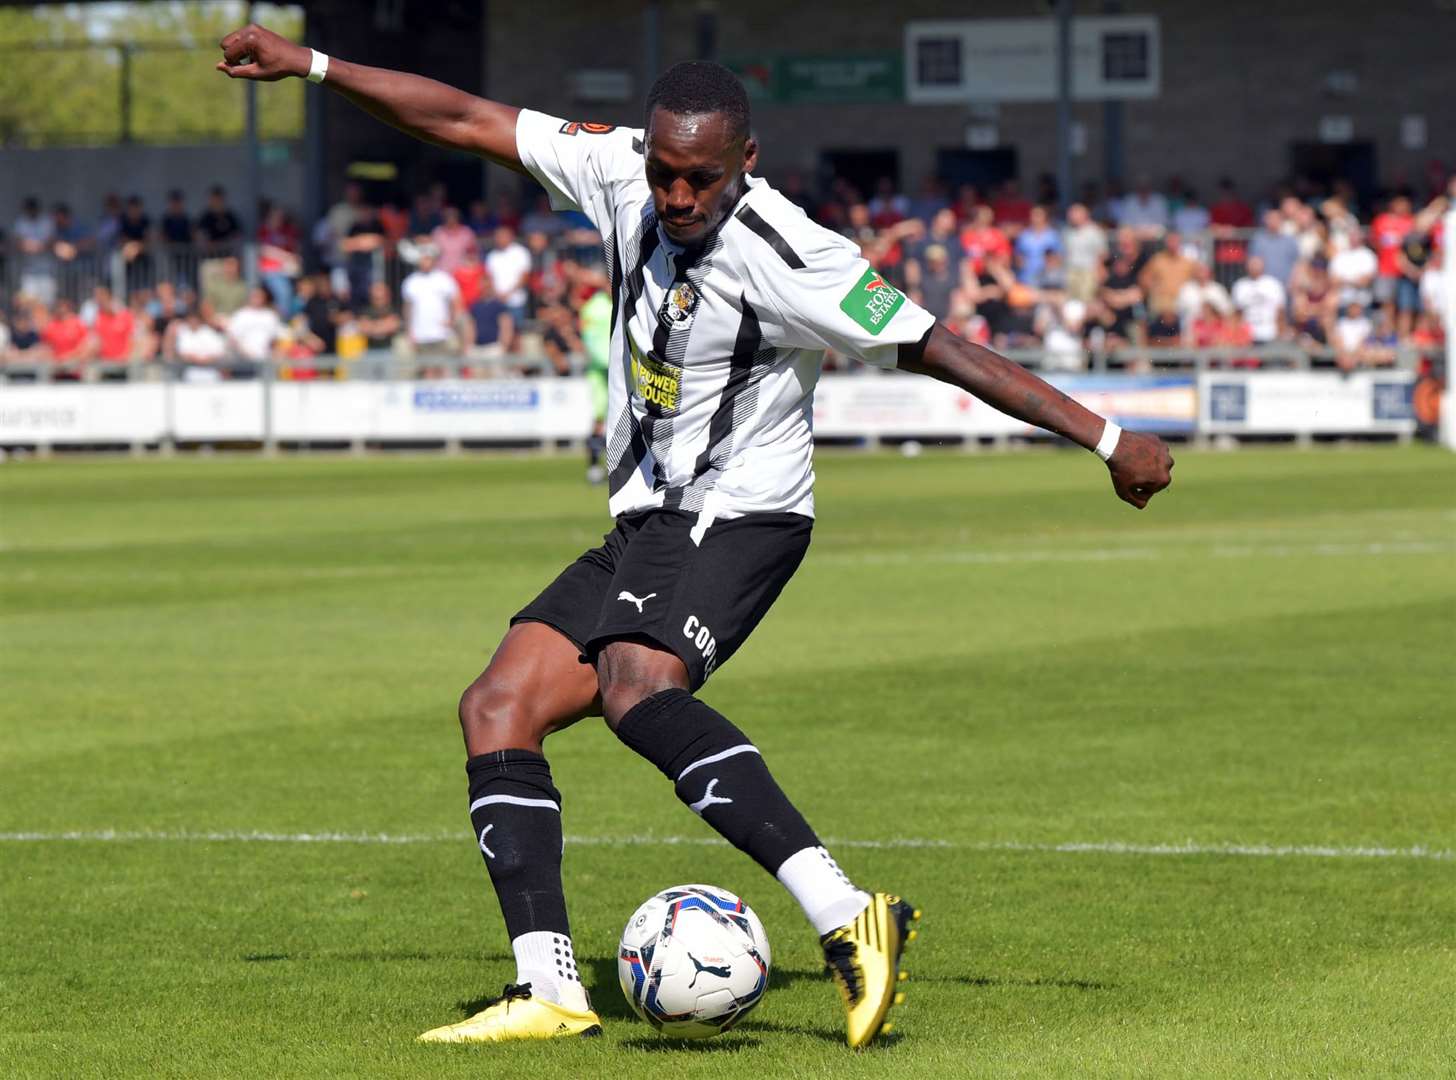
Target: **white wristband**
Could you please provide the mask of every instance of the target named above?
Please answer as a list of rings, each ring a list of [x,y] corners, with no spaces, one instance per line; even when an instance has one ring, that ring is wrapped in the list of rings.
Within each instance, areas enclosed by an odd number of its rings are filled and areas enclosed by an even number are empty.
[[[329,55],[312,48],[310,69],[307,77],[308,81],[317,84],[323,82],[327,73],[329,62]]]
[[[1110,420],[1106,420],[1103,433],[1094,451],[1104,462],[1108,461],[1114,452],[1118,444],[1122,430],[1119,426]]]

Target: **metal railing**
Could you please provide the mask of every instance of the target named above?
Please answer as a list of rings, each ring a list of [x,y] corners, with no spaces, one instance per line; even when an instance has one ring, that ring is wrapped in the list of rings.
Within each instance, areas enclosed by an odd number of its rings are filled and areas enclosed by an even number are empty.
[[[116,361],[89,359],[58,361],[30,357],[0,362],[0,383],[28,383],[218,381],[269,379],[279,381],[383,381],[478,380],[525,375],[555,377],[558,373],[545,353],[533,351],[511,354],[469,349],[462,353],[417,355],[391,350],[371,350],[351,359],[329,354],[303,358],[275,358],[260,362],[232,358],[206,364],[167,359]],[[1206,348],[1132,347],[1088,352],[1079,366],[1068,366],[1066,355],[1035,349],[1009,349],[1003,354],[1027,369],[1045,374],[1188,373],[1234,369],[1305,371],[1336,368],[1336,351],[1289,342],[1267,345]],[[1368,365],[1384,370],[1415,371],[1423,360],[1439,361],[1444,356],[1440,348],[1399,347],[1391,351],[1392,364]],[[858,373],[865,378],[889,373],[857,364],[835,367],[837,373]],[[582,371],[583,357],[569,357],[572,374]]]

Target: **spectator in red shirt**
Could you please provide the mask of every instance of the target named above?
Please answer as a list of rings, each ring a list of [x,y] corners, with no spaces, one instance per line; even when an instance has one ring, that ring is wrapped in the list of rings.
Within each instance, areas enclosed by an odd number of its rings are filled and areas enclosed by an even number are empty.
[[[1393,320],[1397,284],[1401,276],[1400,253],[1403,245],[1414,224],[1413,206],[1410,199],[1402,194],[1391,199],[1385,210],[1373,219],[1369,232],[1369,244],[1376,252],[1378,263],[1377,278],[1375,284],[1375,299]]]
[[[98,286],[95,291],[96,312],[93,327],[96,343],[96,354],[102,361],[117,362],[128,362],[132,357],[136,326],[135,317],[129,309],[116,301],[110,290],[103,286]]]
[[[483,289],[483,283],[487,276],[487,271],[478,251],[474,251],[466,261],[454,268],[451,272],[460,290],[462,306],[467,309],[480,299]]]
[[[57,301],[52,318],[44,323],[41,333],[42,342],[49,350],[52,359],[58,362],[78,361],[84,358],[90,335],[88,329],[71,301],[63,298]]]
[[[1209,209],[1210,222],[1215,229],[1248,229],[1253,227],[1255,219],[1253,208],[1239,197],[1231,179],[1223,177],[1218,184],[1218,197]]]
[[[1022,194],[1018,182],[1014,179],[1006,179],[992,204],[997,222],[1008,231],[1017,231],[1029,222],[1034,204]]]
[[[987,256],[995,254],[1010,260],[1012,249],[1008,237],[996,224],[997,219],[995,211],[991,206],[983,204],[976,208],[973,220],[961,233],[960,242],[974,273],[981,274],[984,270]]]

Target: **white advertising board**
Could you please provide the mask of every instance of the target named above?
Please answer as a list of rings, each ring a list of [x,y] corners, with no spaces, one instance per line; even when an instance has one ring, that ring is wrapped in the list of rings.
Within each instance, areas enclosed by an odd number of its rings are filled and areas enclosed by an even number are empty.
[[[423,382],[278,382],[271,385],[271,436],[282,441],[378,440],[383,441],[584,439],[591,425],[589,392],[583,378]],[[156,442],[169,434],[177,441],[262,441],[270,421],[265,401],[268,386],[256,380],[205,384],[0,384],[0,444],[80,444],[110,442]]]
[[[913,20],[905,25],[906,100],[919,104],[956,104],[970,102],[1049,102],[1057,99],[1057,25],[1053,18]],[[1091,101],[1158,98],[1160,91],[1161,71],[1159,18],[1152,15],[1077,16],[1072,23],[1071,91],[1074,100]]]
[[[1415,431],[1412,403],[1413,376],[1404,372],[1360,371],[1345,375],[1332,371],[1308,372],[1210,372],[1199,375],[1200,431],[1211,434],[1283,434],[1406,433]]]
[[[160,384],[92,385],[70,384],[27,385],[0,384],[0,444],[47,444],[157,441],[167,429],[166,405]]]

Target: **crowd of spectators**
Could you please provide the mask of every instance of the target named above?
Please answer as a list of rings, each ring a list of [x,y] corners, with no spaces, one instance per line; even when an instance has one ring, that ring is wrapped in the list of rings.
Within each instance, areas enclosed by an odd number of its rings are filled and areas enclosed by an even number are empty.
[[[443,185],[434,185],[407,201],[370,199],[360,183],[348,183],[340,200],[307,229],[286,208],[263,204],[250,237],[222,187],[214,187],[195,216],[177,190],[154,221],[140,197],[107,197],[93,225],[82,225],[68,206],[27,198],[4,239],[0,300],[0,356],[17,365],[47,363],[58,378],[143,361],[171,361],[196,380],[250,373],[275,360],[294,378],[326,373],[367,352],[387,353],[424,371],[443,366],[483,374],[538,366],[566,374],[580,351],[578,311],[604,285],[599,237],[583,214],[553,214],[543,193],[451,204]],[[1219,363],[1257,367],[1260,346],[1293,345],[1343,369],[1394,363],[1402,350],[1431,351],[1441,344],[1442,216],[1456,198],[1456,180],[1418,200],[1404,187],[1386,194],[1364,214],[1352,190],[1278,189],[1255,206],[1225,180],[1207,204],[1176,178],[1158,192],[1147,181],[1104,197],[1090,188],[1060,216],[1045,185],[1030,199],[1013,180],[988,193],[966,186],[952,192],[931,180],[913,197],[882,180],[867,199],[841,178],[818,194],[790,175],[780,189],[816,220],[854,240],[877,270],[965,337],[1006,350],[1034,350],[1045,369],[1082,370],[1093,352],[1112,352],[1132,367],[1148,365],[1151,350],[1213,349]]]

